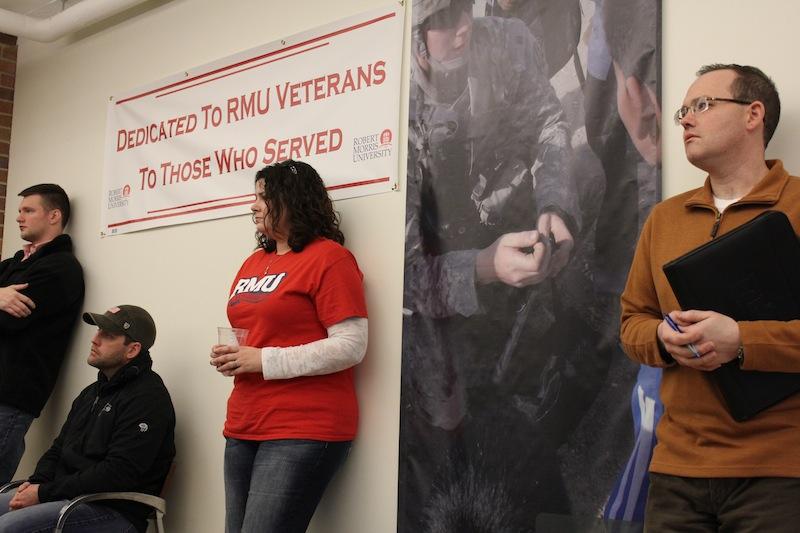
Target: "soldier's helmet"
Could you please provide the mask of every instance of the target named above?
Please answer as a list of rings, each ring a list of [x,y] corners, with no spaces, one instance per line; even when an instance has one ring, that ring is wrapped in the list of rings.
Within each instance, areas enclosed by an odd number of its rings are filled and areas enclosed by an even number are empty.
[[[434,14],[442,10],[447,9],[454,3],[465,4],[472,4],[474,0],[413,0],[412,9],[413,28],[418,30],[428,18]]]
[[[451,0],[413,0],[412,9],[413,26],[416,28],[420,27],[431,15],[450,6]]]

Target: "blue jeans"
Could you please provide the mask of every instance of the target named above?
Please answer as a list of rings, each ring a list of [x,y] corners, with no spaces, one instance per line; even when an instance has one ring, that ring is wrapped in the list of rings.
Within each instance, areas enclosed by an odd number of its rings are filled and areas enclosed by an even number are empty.
[[[0,404],[0,486],[12,480],[25,449],[25,443],[24,438],[34,418],[33,416],[8,405]]]
[[[48,502],[9,512],[9,503],[16,491],[11,491],[7,493],[0,494],[0,533],[49,533],[55,527],[60,510],[67,503],[67,500]],[[77,507],[70,515],[66,523],[65,532],[84,533],[136,533],[134,526],[117,512],[101,505],[91,504],[84,504]]]
[[[228,438],[226,444],[224,463],[225,497],[226,503],[226,533],[301,533],[305,532],[326,487],[333,476],[349,453],[351,442],[330,442],[307,440],[250,441]]]

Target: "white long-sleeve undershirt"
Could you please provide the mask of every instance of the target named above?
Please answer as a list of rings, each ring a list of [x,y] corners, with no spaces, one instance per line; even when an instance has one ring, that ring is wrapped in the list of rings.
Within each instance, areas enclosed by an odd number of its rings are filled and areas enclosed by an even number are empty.
[[[361,362],[366,352],[368,335],[368,319],[359,317],[351,317],[327,328],[328,338],[297,346],[281,348],[277,347],[264,347],[261,352],[262,364],[263,379],[287,379],[302,376],[309,376],[329,374],[349,368]]]

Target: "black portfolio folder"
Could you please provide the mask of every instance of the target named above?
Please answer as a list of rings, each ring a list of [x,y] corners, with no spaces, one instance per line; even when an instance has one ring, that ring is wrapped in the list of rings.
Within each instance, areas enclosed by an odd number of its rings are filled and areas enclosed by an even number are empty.
[[[786,215],[777,211],[767,211],[745,224],[711,241],[664,265],[663,270],[682,309],[711,310],[727,315],[738,321],[773,320],[786,321],[800,318],[800,244]],[[711,376],[726,401],[729,411],[735,420],[744,421],[800,390],[800,373],[742,371],[736,359],[711,372]]]

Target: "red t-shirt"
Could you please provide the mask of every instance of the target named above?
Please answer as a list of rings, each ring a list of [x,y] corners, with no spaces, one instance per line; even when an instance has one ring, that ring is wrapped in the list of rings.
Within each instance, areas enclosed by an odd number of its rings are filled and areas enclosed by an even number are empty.
[[[328,327],[351,317],[367,317],[361,273],[354,257],[345,247],[326,239],[316,239],[298,253],[290,252],[284,255],[257,250],[242,265],[232,285],[227,310],[229,321],[233,327],[250,329],[245,345],[257,347],[291,347],[326,338]],[[354,439],[358,420],[358,408],[353,381],[353,368],[336,373],[287,379],[265,380],[260,373],[235,375],[233,392],[229,398],[224,436],[246,440],[305,439],[329,441],[343,441]]]

